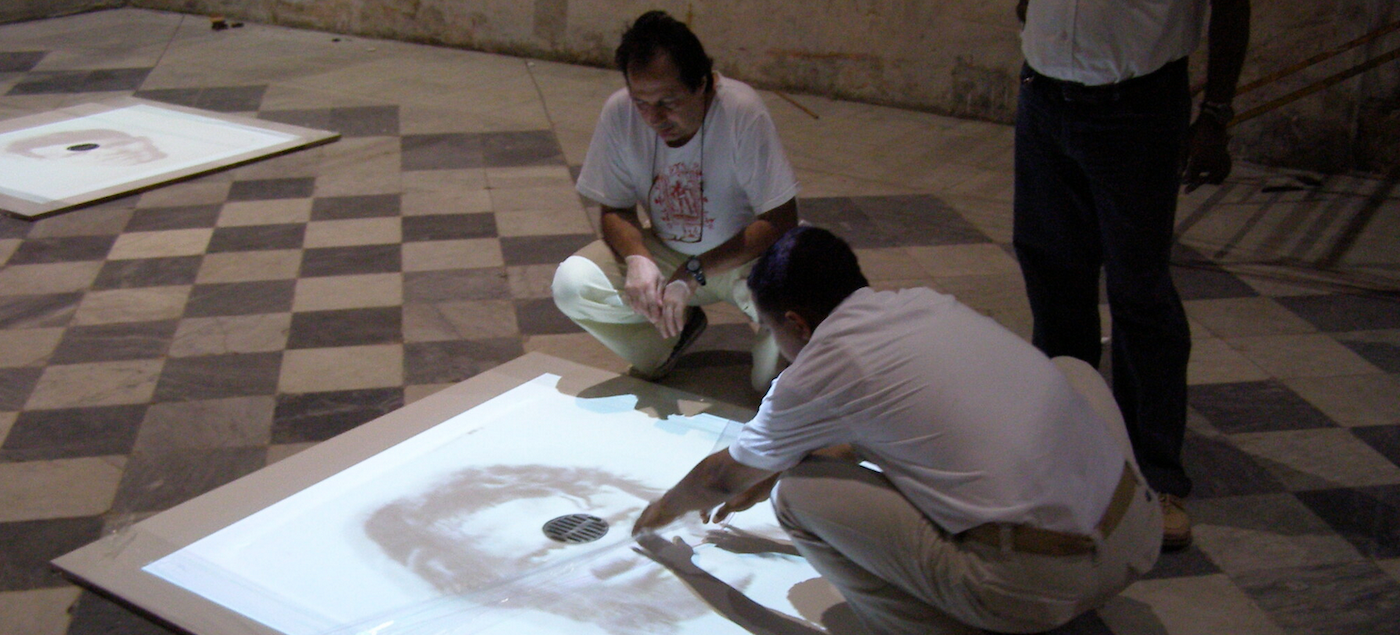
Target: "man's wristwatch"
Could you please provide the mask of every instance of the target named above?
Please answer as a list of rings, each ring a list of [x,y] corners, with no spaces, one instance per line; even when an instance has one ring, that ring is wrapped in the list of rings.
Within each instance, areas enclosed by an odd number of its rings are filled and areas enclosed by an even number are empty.
[[[697,256],[691,256],[685,262],[683,266],[686,271],[695,279],[700,286],[706,286],[706,278],[700,261]]]
[[[1234,119],[1234,111],[1230,102],[1220,102],[1204,101],[1200,107],[1200,112],[1201,116],[1209,117],[1214,120],[1222,126],[1226,126]]]

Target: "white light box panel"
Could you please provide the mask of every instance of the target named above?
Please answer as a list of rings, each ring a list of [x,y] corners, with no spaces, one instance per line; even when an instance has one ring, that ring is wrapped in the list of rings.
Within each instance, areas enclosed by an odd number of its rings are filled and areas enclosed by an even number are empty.
[[[0,209],[22,217],[34,217],[149,188],[173,181],[337,139],[337,133],[129,98],[86,104],[0,122]]]
[[[273,633],[288,635],[691,633],[818,633],[824,613],[841,598],[792,548],[766,502],[735,516],[726,526],[702,525],[694,515],[646,540],[664,566],[642,552],[629,530],[641,510],[705,456],[727,444],[741,426],[733,413],[692,396],[534,353],[421,401],[54,561],[72,575],[197,635]],[[608,530],[593,541],[573,543],[552,539],[542,530],[548,520],[581,513],[606,521]]]

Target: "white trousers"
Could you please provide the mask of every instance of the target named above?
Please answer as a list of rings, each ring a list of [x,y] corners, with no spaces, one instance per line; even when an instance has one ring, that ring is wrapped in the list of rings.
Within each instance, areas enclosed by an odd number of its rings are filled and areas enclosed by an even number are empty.
[[[878,472],[847,462],[811,457],[782,475],[772,498],[778,518],[808,562],[841,591],[849,605],[873,634],[971,634],[989,630],[1014,634],[1050,630],[1103,603],[1151,569],[1159,555],[1162,528],[1160,504],[1140,475],[1125,516],[1107,537],[1097,537],[1096,553],[1070,556],[1047,556],[1006,550],[950,536],[925,517]],[[1111,425],[1104,431],[1120,441],[1130,469],[1136,471],[1124,426],[1109,389],[1093,368],[1075,358],[1055,358],[1055,364]]]
[[[599,240],[586,246],[565,260],[556,270],[552,287],[553,299],[560,311],[611,350],[631,363],[636,371],[645,374],[663,365],[679,338],[662,338],[656,327],[626,304],[622,296],[626,281],[627,265],[618,259],[604,241]],[[736,307],[757,323],[757,313],[746,284],[747,275],[752,266],[751,262],[737,268],[707,277],[706,283],[690,299],[689,304],[696,307],[726,301]],[[751,378],[755,390],[765,394],[779,368],[779,349],[768,330],[760,327],[752,350],[754,363]],[[663,276],[670,276],[689,257],[667,247],[648,232],[645,236],[647,246]]]

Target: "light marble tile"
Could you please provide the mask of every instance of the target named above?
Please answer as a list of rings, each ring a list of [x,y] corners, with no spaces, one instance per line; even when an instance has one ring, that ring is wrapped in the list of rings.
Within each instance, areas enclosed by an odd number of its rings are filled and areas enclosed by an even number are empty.
[[[21,295],[62,293],[85,290],[92,284],[101,268],[103,263],[95,261],[22,265],[11,265],[0,268],[0,295]]]
[[[163,364],[163,360],[136,360],[49,366],[44,371],[26,402],[25,409],[49,409],[145,403],[152,398]]]
[[[1369,374],[1382,372],[1361,357],[1329,336],[1321,334],[1310,334],[1230,338],[1226,340],[1231,346],[1271,375],[1281,378]]]
[[[479,192],[489,197],[488,189],[487,170],[483,168],[407,171],[402,173],[402,186],[404,195],[417,194]]]
[[[279,391],[285,393],[317,392],[401,386],[404,380],[403,345],[391,344],[318,349],[289,350],[284,354],[279,381]]]
[[[871,248],[855,250],[862,273],[870,280],[892,280],[916,278],[928,275],[917,260],[912,257],[906,249],[897,247],[888,248]]]
[[[315,183],[315,195],[319,197],[370,194],[401,193],[399,137],[359,137],[339,140],[335,145],[324,147],[324,154]]]
[[[1029,305],[1025,295],[1023,279],[1017,274],[951,276],[925,279],[920,286],[928,286],[941,293],[953,295],[961,302],[975,309],[982,310],[997,308],[1009,308],[1029,310]]]
[[[313,201],[309,198],[296,198],[256,201],[233,201],[224,204],[217,222],[218,226],[245,226],[271,224],[288,224],[309,222]]]
[[[186,318],[179,323],[168,352],[170,357],[182,357],[277,351],[285,348],[289,333],[291,318],[289,313]]]
[[[505,266],[499,241],[494,238],[410,242],[402,245],[403,271],[426,271],[450,269],[470,269]]]
[[[397,217],[372,218],[318,221],[307,223],[304,244],[305,248],[335,247],[398,243],[402,241],[401,219]]]
[[[465,340],[505,337],[515,337],[520,335],[513,304],[510,300],[483,300],[433,303],[414,303],[405,305],[403,309],[403,332],[405,342]]]
[[[3,444],[5,440],[18,416],[18,412],[0,412],[0,444]]]
[[[560,211],[536,211],[496,212],[495,217],[498,235],[503,237],[574,234],[588,234],[593,232],[593,228],[580,205],[575,209]]]
[[[19,367],[43,365],[49,356],[53,352],[64,332],[63,328],[31,328],[26,329],[0,330],[0,367]]]
[[[1235,337],[1313,333],[1318,330],[1309,323],[1268,297],[1252,297],[1189,301],[1184,303],[1189,316],[1216,336],[1224,338]]]
[[[401,274],[395,273],[304,278],[297,280],[293,302],[293,311],[298,312],[388,306],[397,306],[403,303],[403,279]]]
[[[741,324],[750,325],[754,322],[736,306],[725,302],[708,305],[704,307],[707,317],[707,321],[710,325],[731,324]]]
[[[135,288],[88,292],[83,298],[72,319],[72,325],[82,325],[152,321],[176,319],[182,315],[191,287],[181,286]]]
[[[1224,574],[1140,581],[1128,587],[1119,597],[1112,600],[1098,610],[1100,617],[1116,633],[1129,634],[1210,635],[1286,635],[1263,610]]]
[[[231,186],[231,181],[219,181],[197,180],[167,185],[142,193],[136,205],[137,208],[151,208],[214,204],[222,204],[226,199]]]
[[[556,186],[552,187],[532,187],[489,190],[491,198],[493,211],[500,212],[533,211],[538,210],[573,211],[582,209],[582,203],[572,186]]]
[[[1291,491],[1400,484],[1400,468],[1342,427],[1230,435],[1231,441],[1276,476]],[[1348,457],[1343,462],[1336,457]]]
[[[528,336],[523,343],[524,352],[539,352],[607,371],[617,373],[626,373],[630,364],[608,349],[595,338],[586,333],[570,333],[568,334],[538,335]],[[744,372],[744,383],[748,383],[747,371]]]
[[[118,236],[109,253],[108,259],[113,260],[155,258],[196,255],[203,254],[208,246],[213,230],[209,228],[198,228],[143,232],[128,232]]]
[[[1400,558],[1392,558],[1374,561],[1375,563],[1393,579],[1400,583]]]
[[[511,297],[516,299],[547,298],[552,297],[552,282],[558,265],[550,264],[536,265],[512,266],[506,268],[508,284],[510,289]]]
[[[404,193],[401,200],[401,208],[403,216],[436,215],[454,213],[479,213],[492,211],[491,191],[484,189],[462,189],[460,190],[432,191],[417,191]]]
[[[36,221],[28,234],[28,238],[38,238],[95,235],[114,235],[120,233],[129,221],[133,213],[133,207],[128,198],[122,200],[46,217]],[[41,108],[46,111],[53,108]]]
[[[1383,374],[1328,377],[1296,378],[1285,380],[1285,384],[1337,423],[1346,426],[1388,425],[1400,422],[1400,380],[1395,375]]]
[[[572,188],[574,184],[569,169],[565,166],[526,166],[518,167],[487,168],[485,172],[489,188],[496,189],[538,187],[561,187]]]
[[[23,241],[19,239],[2,239],[0,242],[0,265],[3,265],[15,252]]]
[[[1011,274],[1020,275],[1019,263],[997,244],[984,244],[934,246],[930,247],[910,247],[906,249],[909,254],[925,271],[929,275],[935,277],[981,275],[1004,275]]]
[[[110,508],[126,463],[125,455],[39,461],[0,463],[0,523],[33,520],[95,516],[105,513]]]
[[[1187,371],[1188,385],[1258,381],[1270,379],[1270,375],[1247,357],[1229,345],[1226,341],[1218,339],[1198,339],[1193,341]]]
[[[450,383],[446,384],[432,384],[410,385],[404,387],[404,401],[406,405],[422,399],[455,385]]]
[[[68,632],[71,619],[70,610],[82,592],[81,588],[76,586],[61,587],[0,593],[0,632],[18,635],[63,635]]]
[[[246,251],[208,254],[203,259],[196,279],[198,283],[220,283],[292,279],[298,276],[303,252],[298,249],[285,250]]]

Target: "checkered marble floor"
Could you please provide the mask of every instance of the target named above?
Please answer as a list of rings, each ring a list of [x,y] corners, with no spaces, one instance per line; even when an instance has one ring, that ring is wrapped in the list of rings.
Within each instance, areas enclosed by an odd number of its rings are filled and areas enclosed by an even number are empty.
[[[8,118],[109,97],[126,95],[340,131],[341,141],[35,221],[0,218],[0,632],[11,634],[163,633],[165,629],[56,575],[47,560],[533,349],[614,371],[624,366],[555,311],[547,292],[554,264],[593,238],[596,213],[571,190],[599,107],[622,80],[612,71],[257,25],[214,33],[201,17],[136,10],[118,10],[0,27],[0,117]],[[1230,182],[1183,197],[1177,273],[1195,332],[1187,461],[1198,486],[1188,505],[1197,522],[1195,547],[1164,556],[1154,572],[1107,606],[1061,630],[1066,633],[1394,634],[1400,619],[1400,263],[1393,249],[1400,212],[1394,180],[1309,176],[1242,165]],[[1010,253],[1011,131],[1003,126],[796,95],[812,116],[774,93],[764,93],[803,185],[802,216],[848,237],[877,287],[928,285],[951,293],[1024,335],[1030,325],[1017,265]],[[711,312],[712,327],[666,383],[744,405],[758,402],[746,385],[750,329],[740,314],[722,309]]]

